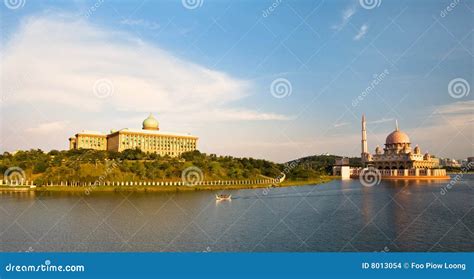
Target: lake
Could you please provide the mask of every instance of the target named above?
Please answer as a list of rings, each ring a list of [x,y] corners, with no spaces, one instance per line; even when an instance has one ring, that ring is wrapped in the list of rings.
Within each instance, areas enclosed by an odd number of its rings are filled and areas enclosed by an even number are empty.
[[[383,181],[378,185],[371,187],[362,186],[358,180],[336,180],[326,184],[293,187],[227,191],[210,191],[171,193],[130,193],[124,192],[110,193],[92,192],[89,196],[82,193],[8,192],[0,193],[0,251],[188,251],[207,252],[230,251],[364,251],[474,251],[473,238],[474,225],[473,198],[474,175],[464,174],[451,189],[442,190],[450,181]],[[215,202],[215,193],[232,193],[232,201]]]

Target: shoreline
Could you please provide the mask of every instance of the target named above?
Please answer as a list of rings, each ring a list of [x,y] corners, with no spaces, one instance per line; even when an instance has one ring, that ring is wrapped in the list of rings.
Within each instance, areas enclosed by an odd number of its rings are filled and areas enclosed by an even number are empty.
[[[12,186],[0,187],[0,192],[25,192],[29,191],[42,192],[84,192],[88,193],[93,192],[178,192],[201,191],[230,190],[251,189],[256,189],[277,188],[297,186],[306,186],[314,184],[318,185],[330,182],[337,178],[329,176],[325,176],[318,179],[305,180],[299,181],[285,181],[279,184],[271,185],[273,184],[259,184],[237,185],[223,185],[201,186],[83,186],[79,187],[63,186],[46,186],[31,188],[28,186],[20,187],[22,186]]]
[[[429,180],[448,180],[452,178],[449,176],[381,176],[381,180]],[[357,179],[360,177],[358,176],[351,175],[350,178],[351,179]]]
[[[452,175],[467,174],[474,174],[474,170],[466,171],[462,172],[464,171],[460,170],[459,171],[455,172],[457,171],[453,171],[447,172],[448,175]]]

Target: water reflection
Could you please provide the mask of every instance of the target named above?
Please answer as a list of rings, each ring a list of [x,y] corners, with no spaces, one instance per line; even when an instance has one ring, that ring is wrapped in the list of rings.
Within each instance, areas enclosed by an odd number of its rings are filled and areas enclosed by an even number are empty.
[[[1,192],[0,197],[0,241],[0,250],[5,251],[17,251],[31,248],[35,251],[267,251],[379,251],[387,249],[391,251],[473,251],[472,236],[474,222],[468,213],[473,202],[473,175],[465,175],[462,181],[441,197],[440,190],[447,183],[439,181],[384,181],[373,187],[363,187],[358,180],[333,181],[325,185],[269,189],[264,195],[261,189],[226,191],[233,196],[231,201],[216,201],[215,194],[220,192],[144,193],[107,193],[93,192],[89,195],[79,192],[64,193],[52,192]]]

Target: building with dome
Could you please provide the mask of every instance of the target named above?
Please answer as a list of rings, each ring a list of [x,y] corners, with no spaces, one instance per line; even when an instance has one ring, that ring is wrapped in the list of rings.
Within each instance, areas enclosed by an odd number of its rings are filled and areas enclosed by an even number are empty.
[[[412,148],[412,144],[408,135],[399,129],[397,121],[395,130],[386,137],[384,147],[376,146],[374,154],[370,154],[368,150],[365,114],[362,119],[361,159],[363,168],[353,168],[349,167],[348,162],[345,164],[336,161],[333,171],[333,175],[340,175],[343,179],[354,178],[360,178],[366,171],[374,171],[380,178],[389,179],[450,179],[446,174],[446,170],[439,168],[440,160],[427,152],[423,154],[419,146]]]
[[[400,130],[397,122],[395,130],[386,137],[384,148],[377,146],[373,155],[368,152],[367,145],[366,124],[365,115],[362,118],[362,153],[361,155],[363,166],[371,166],[380,169],[413,169],[417,168],[422,169],[431,169],[439,167],[439,159],[432,156],[428,153],[422,154],[420,147],[416,146],[412,149],[410,138],[406,133]]]
[[[165,157],[167,155],[172,157],[179,156],[181,153],[196,150],[198,137],[188,134],[173,133],[160,131],[159,126],[159,121],[151,114],[143,121],[141,130],[124,128],[120,130],[113,130],[108,134],[92,131],[83,131],[78,133],[69,139],[70,144],[70,149],[84,149],[105,150],[121,152],[127,149],[134,149],[138,148],[144,152],[151,153],[155,153]]]
[[[446,177],[446,173],[444,169],[439,169],[439,159],[431,155],[427,151],[424,155],[417,144],[413,149],[409,136],[404,132],[399,129],[397,121],[395,130],[386,137],[384,147],[376,146],[374,154],[370,154],[368,150],[367,143],[366,120],[363,114],[362,119],[361,159],[363,167],[371,167],[380,170],[386,170],[381,173],[390,176],[404,176]]]

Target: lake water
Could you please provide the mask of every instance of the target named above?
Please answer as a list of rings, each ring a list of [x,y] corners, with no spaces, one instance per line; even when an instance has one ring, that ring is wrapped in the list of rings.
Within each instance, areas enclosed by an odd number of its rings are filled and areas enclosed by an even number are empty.
[[[0,251],[196,251],[200,252],[235,251],[474,251],[473,175],[465,175],[451,188],[441,194],[441,190],[450,181],[397,181],[384,181],[373,187],[363,187],[358,180],[342,181],[337,180],[323,185],[283,188],[225,191],[232,194],[233,200],[229,202],[215,202],[215,194],[223,191],[209,191],[178,193],[103,193],[93,192],[89,195],[78,193],[0,193]]]

